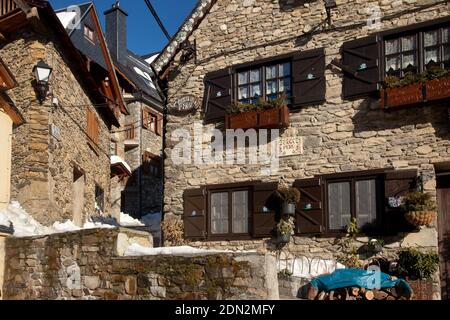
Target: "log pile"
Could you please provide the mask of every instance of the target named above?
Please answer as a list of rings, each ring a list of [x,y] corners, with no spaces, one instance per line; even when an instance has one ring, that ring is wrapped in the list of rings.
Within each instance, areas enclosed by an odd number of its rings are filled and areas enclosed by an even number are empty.
[[[399,286],[392,288],[375,289],[371,290],[363,288],[356,287],[346,288],[342,288],[327,292],[323,291],[320,292],[316,289],[310,286],[308,292],[308,300],[319,300],[328,301],[332,300],[341,301],[352,301],[361,300],[365,301],[380,300],[412,300],[412,294],[404,290]]]

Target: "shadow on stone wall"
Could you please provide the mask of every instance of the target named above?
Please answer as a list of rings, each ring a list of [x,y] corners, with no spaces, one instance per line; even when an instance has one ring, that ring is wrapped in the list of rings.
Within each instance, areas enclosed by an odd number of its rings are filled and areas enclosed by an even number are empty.
[[[441,270],[441,277],[442,299],[445,300],[450,300],[450,235],[445,235],[439,244],[440,248],[440,258],[441,262],[440,266]]]
[[[279,2],[280,7],[282,11],[290,11],[297,7],[302,6],[307,3],[310,3],[318,1],[316,0],[278,0]]]

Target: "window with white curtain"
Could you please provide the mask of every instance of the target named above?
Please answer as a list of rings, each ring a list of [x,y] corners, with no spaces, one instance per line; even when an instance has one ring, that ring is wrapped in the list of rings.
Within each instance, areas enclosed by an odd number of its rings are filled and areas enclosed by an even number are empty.
[[[211,234],[215,235],[236,234],[247,234],[249,231],[249,190],[229,190],[231,191],[215,192],[211,194],[210,213]]]
[[[328,196],[329,218],[329,228],[332,230],[337,230],[345,228],[351,221],[351,191],[350,182],[339,182],[335,183],[328,183]]]
[[[345,229],[349,225],[353,218],[356,218],[359,229],[375,225],[377,221],[378,201],[380,194],[378,194],[376,178],[356,178],[348,178],[343,181],[329,181],[327,189],[328,195],[328,218],[329,224],[328,229],[337,231]]]

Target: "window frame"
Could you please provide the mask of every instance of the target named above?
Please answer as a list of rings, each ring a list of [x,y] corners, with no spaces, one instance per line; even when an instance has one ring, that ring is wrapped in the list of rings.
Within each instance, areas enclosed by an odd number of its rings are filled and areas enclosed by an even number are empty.
[[[219,241],[242,240],[249,240],[253,239],[252,235],[253,217],[253,193],[251,185],[244,186],[226,187],[212,187],[207,189],[207,205],[206,210],[207,236],[207,240],[212,241]],[[212,195],[217,193],[228,193],[228,233],[224,234],[213,234],[211,231],[211,224],[212,220],[211,213],[211,206],[212,202],[211,199]],[[232,196],[234,192],[238,192],[241,191],[248,191],[248,233],[232,233],[232,226],[233,222],[232,217],[232,209],[233,207]]]
[[[386,69],[386,58],[390,55],[386,55],[386,41],[393,39],[400,39],[403,37],[410,35],[416,35],[416,40],[417,48],[416,48],[418,64],[418,75],[426,71],[425,58],[425,54],[424,33],[439,29],[439,39],[438,39],[440,50],[439,49],[440,58],[442,58],[444,53],[442,48],[445,46],[442,42],[443,34],[443,29],[450,28],[450,17],[445,17],[443,18],[437,19],[413,25],[390,30],[378,34],[381,36],[380,53],[380,73],[384,80],[388,75]],[[446,45],[450,48],[450,40]],[[441,67],[442,67],[444,61],[440,61]],[[401,76],[403,76],[403,70],[401,70]],[[400,55],[403,54],[399,52]]]
[[[91,43],[95,44],[96,42],[96,38],[95,34],[94,29],[89,26],[85,24],[84,25],[83,32],[84,38],[91,42]],[[91,35],[92,33],[92,37]]]
[[[156,135],[161,136],[161,131],[163,131],[159,128],[160,124],[161,118],[157,113],[150,109],[146,108],[143,111],[143,118],[142,116],[143,127],[151,132],[155,133]],[[154,128],[151,128],[152,124],[153,123],[154,123]],[[149,120],[154,119],[154,122],[149,122],[151,121]]]
[[[259,99],[261,98],[267,101],[267,81],[273,80],[277,80],[277,89],[278,87],[278,81],[282,79],[288,78],[288,76],[284,76],[280,77],[279,72],[279,68],[277,68],[277,78],[266,79],[267,74],[266,69],[272,66],[278,66],[287,63],[289,64],[290,76],[289,74],[290,84],[290,93],[286,97],[288,101],[288,106],[292,106],[293,94],[293,69],[292,54],[288,55],[265,59],[257,62],[243,64],[232,67],[232,91],[235,102],[248,103],[241,101],[246,100]],[[244,86],[249,86],[248,93],[250,93],[250,86],[253,84],[259,83],[262,95],[257,98],[247,97],[249,98],[239,100],[239,88],[243,86],[239,84],[239,74],[245,72],[249,72],[248,81]],[[250,72],[259,69],[260,77],[260,81],[258,82],[250,82]],[[280,97],[282,93],[277,92],[277,97]]]
[[[383,217],[385,196],[384,195],[384,173],[376,174],[378,173],[362,172],[360,173],[353,173],[353,175],[348,175],[340,177],[328,176],[330,177],[324,177],[324,190],[323,195],[325,222],[325,235],[338,235],[346,232],[345,228],[341,229],[331,229],[330,226],[329,199],[329,184],[344,182],[350,182],[350,197],[351,219],[357,218],[356,211],[356,182],[370,180],[375,180],[376,184],[376,203],[377,207],[376,214],[376,220],[373,226],[377,229],[381,228]],[[359,229],[362,234],[364,230]]]

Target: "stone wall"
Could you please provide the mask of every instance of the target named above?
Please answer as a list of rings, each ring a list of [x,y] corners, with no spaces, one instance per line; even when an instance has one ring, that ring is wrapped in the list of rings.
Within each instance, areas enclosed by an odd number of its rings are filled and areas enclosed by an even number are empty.
[[[6,238],[6,256],[5,281],[3,289],[3,297],[8,300],[31,299],[88,299],[92,300],[168,299],[278,299],[278,284],[274,256],[253,253],[243,254],[218,254],[195,256],[159,256],[137,257],[117,257],[116,244],[119,230],[89,230],[64,234],[30,238]]]
[[[102,116],[104,111],[100,109],[96,113],[99,120],[99,145],[95,151],[87,144],[87,109],[95,110],[76,69],[64,54],[59,42],[55,40],[53,32],[48,29],[46,35],[38,34],[31,29],[22,30],[0,46],[0,55],[15,76],[19,85],[8,93],[24,116],[27,123],[15,129],[13,133],[12,200],[18,200],[39,222],[48,225],[54,222],[73,218],[73,207],[72,194],[74,178],[74,168],[84,173],[84,194],[83,217],[95,214],[94,201],[94,192],[96,184],[105,191],[105,211],[108,211],[109,184],[110,172],[109,145],[110,137],[109,128]],[[53,68],[49,95],[43,105],[39,105],[33,85],[34,78],[32,69],[41,58]],[[58,98],[59,107],[52,106],[52,98]],[[54,136],[50,131],[50,126],[56,128]]]
[[[426,191],[434,193],[436,187],[434,168],[435,163],[450,161],[450,144],[447,106],[420,107],[386,112],[381,110],[379,100],[369,98],[350,101],[342,99],[342,71],[326,68],[326,102],[320,105],[304,107],[291,114],[291,127],[297,129],[304,142],[304,155],[280,158],[280,170],[272,176],[262,175],[259,165],[175,165],[171,160],[171,143],[165,151],[169,158],[166,162],[165,213],[181,215],[183,210],[182,195],[184,190],[204,185],[256,180],[277,181],[282,177],[287,183],[321,174],[385,168],[405,169],[417,168],[423,173]],[[180,53],[176,58],[175,69],[168,81],[168,97],[169,103],[184,95],[195,95],[201,102],[204,95],[203,79],[206,73],[241,63],[249,62],[292,52],[325,47],[327,66],[334,58],[341,59],[340,49],[345,41],[356,39],[377,31],[391,29],[448,15],[450,4],[442,4],[384,20],[379,30],[370,30],[367,26],[342,29],[334,28],[315,34],[305,43],[298,42],[299,37],[326,18],[323,1],[293,2],[289,5],[283,5],[287,1],[261,0],[219,0],[188,40],[192,43],[197,42],[197,66],[191,61],[180,66]],[[333,26],[341,26],[355,22],[365,22],[370,15],[366,9],[372,5],[378,5],[383,17],[435,2],[430,0],[386,1],[341,0],[332,15]],[[200,109],[195,114],[184,116],[168,115],[167,136],[169,142],[174,130],[185,128],[192,133],[194,121],[202,121]],[[211,129],[215,125],[207,125],[203,131]]]

